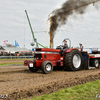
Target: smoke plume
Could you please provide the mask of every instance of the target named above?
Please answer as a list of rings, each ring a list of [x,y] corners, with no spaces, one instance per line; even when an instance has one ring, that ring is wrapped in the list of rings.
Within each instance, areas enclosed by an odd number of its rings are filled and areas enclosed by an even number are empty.
[[[55,32],[59,26],[60,27],[62,25],[66,24],[67,21],[69,16],[70,16],[74,13],[79,14],[84,14],[86,10],[86,8],[87,8],[89,4],[96,3],[94,2],[100,1],[100,0],[69,0],[65,2],[60,9],[56,9],[54,12],[54,15],[51,17],[53,22],[50,28],[50,34],[52,30],[54,36]]]

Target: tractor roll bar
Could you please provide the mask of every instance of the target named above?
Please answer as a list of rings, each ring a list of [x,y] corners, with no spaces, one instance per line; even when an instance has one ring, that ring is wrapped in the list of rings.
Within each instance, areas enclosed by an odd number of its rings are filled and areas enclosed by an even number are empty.
[[[69,42],[69,46],[67,47],[71,48],[71,40],[69,38],[65,38],[62,43],[63,46],[63,42],[66,40],[70,41]]]

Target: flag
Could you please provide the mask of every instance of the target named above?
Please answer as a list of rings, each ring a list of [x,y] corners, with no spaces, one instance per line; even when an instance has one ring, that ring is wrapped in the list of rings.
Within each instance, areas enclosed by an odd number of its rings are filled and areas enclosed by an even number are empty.
[[[4,44],[8,45],[6,44],[8,44],[8,40],[4,40],[3,43]]]
[[[15,39],[15,46],[19,47],[19,45]]]

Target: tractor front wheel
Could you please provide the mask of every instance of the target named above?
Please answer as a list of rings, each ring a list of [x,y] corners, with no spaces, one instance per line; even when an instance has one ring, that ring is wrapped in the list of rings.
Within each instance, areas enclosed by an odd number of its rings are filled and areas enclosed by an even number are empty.
[[[82,53],[81,55],[80,51],[76,50],[73,50],[69,53],[65,54],[64,63],[64,70],[75,71],[77,71],[81,69],[83,60]]]
[[[42,70],[44,74],[48,74],[52,72],[53,68],[53,66],[51,62],[49,61],[44,61],[42,64]]]

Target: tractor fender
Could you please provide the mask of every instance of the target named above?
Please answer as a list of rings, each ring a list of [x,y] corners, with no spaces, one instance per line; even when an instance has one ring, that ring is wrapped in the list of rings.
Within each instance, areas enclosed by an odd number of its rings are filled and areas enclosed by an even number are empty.
[[[72,51],[73,50],[78,50],[79,52],[79,49],[75,49],[71,48],[73,49],[68,49],[64,52],[67,53],[68,53]]]

